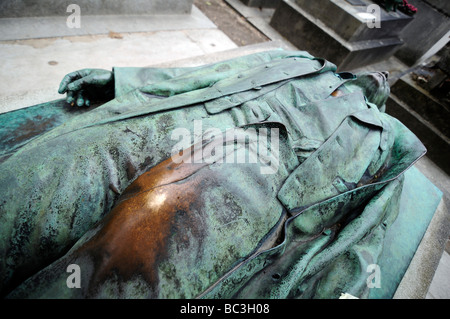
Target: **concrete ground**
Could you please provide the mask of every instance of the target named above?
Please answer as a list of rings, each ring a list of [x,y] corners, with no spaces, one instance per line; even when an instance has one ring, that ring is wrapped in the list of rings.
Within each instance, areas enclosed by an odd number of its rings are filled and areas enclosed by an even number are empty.
[[[64,19],[21,19],[19,29],[16,21],[0,19],[0,84],[0,113],[55,99],[62,98],[57,92],[60,80],[66,73],[83,68],[99,68],[110,69],[114,66],[188,66],[204,64],[244,54],[280,47],[287,49],[296,49],[267,24],[274,9],[258,9],[242,6],[239,0],[195,0],[192,14],[185,16],[151,16],[141,17],[137,21],[135,16],[116,16],[113,20],[102,17],[82,17],[82,27],[78,30],[66,30],[60,23],[65,23]],[[442,254],[448,238],[450,221],[449,216],[450,178],[426,157],[419,161],[416,165],[422,173],[444,192],[444,199],[434,217],[404,281],[396,297],[401,298],[450,298],[450,246],[447,242],[447,251]],[[403,69],[399,61],[391,60],[387,64],[374,67],[397,68],[400,73]],[[417,278],[424,266],[427,270],[423,278]],[[101,30],[100,34],[92,30]]]
[[[9,84],[0,86],[0,113],[62,97],[56,92],[60,81],[65,74],[83,68],[97,68],[110,69],[114,66],[148,66],[181,59],[190,58],[216,52],[237,48],[236,44],[231,40],[197,9],[193,8],[190,20],[184,17],[159,19],[158,28],[153,23],[143,24],[132,32],[123,32],[120,26],[132,24],[134,17],[120,16],[108,24],[100,19],[82,20],[83,25],[90,23],[89,30],[95,30],[95,24],[101,24],[99,29],[104,30],[102,34],[82,33],[83,27],[78,31],[79,35],[65,35],[56,28],[50,27],[56,23],[65,25],[65,21],[57,21],[53,18],[40,18],[40,25],[46,25],[45,30],[40,30],[35,39],[31,37],[35,21],[31,20],[29,26],[23,17],[21,30],[30,29],[26,34],[17,34],[15,24],[10,25],[8,21],[0,21],[0,32],[5,40],[0,42],[0,82]],[[17,40],[11,40],[9,34],[18,35]],[[147,17],[150,22],[154,17]]]

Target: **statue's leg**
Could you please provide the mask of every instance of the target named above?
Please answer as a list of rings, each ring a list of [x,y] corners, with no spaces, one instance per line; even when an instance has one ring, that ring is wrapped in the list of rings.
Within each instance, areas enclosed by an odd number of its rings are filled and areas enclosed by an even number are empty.
[[[64,254],[81,236],[107,214],[123,189],[140,174],[166,157],[170,150],[164,149],[164,135],[154,131],[158,124],[156,120],[131,121],[105,126],[88,128],[59,136],[42,142],[38,140],[29,142],[0,165],[0,192],[2,196],[0,203],[0,296],[13,287]],[[161,143],[155,146],[155,142]]]
[[[2,198],[0,205],[0,274],[1,278],[0,291],[4,293],[66,252],[70,246],[109,211],[120,190],[121,185],[127,177],[127,167],[131,174],[135,159],[118,149],[102,147],[109,140],[94,129],[90,129],[76,134],[68,134],[63,137],[20,150],[0,165],[0,191]],[[123,168],[114,163],[119,160],[126,164]]]
[[[138,177],[124,192],[111,212],[96,228],[85,234],[67,254],[28,280],[12,293],[9,297],[142,297],[163,298],[196,297],[215,282],[235,265],[256,251],[261,244],[274,241],[275,237],[265,236],[276,232],[285,219],[284,210],[276,197],[278,190],[290,171],[283,160],[273,174],[261,174],[262,163],[218,163],[210,164],[204,161],[197,164],[187,161],[178,162],[169,158]],[[73,263],[80,267],[81,289],[70,289],[67,285],[67,267]],[[282,141],[279,152],[284,160],[297,160],[286,143]]]
[[[204,123],[217,121],[222,126],[233,125],[233,121],[227,112],[209,119],[203,106],[192,106],[186,109],[160,113],[145,117],[99,126],[91,127],[53,137],[54,131],[49,132],[44,138],[29,142],[0,165],[0,192],[2,196],[0,203],[0,295],[4,294],[30,276],[60,257],[87,231],[107,214],[122,191],[136,178],[148,169],[169,156],[178,140],[170,135],[178,126],[184,127],[192,133],[194,120],[205,118]]]

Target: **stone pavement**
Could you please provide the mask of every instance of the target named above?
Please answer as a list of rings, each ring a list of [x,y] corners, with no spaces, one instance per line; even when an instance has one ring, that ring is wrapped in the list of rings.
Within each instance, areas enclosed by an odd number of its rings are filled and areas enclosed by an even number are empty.
[[[60,81],[65,74],[83,68],[97,68],[110,69],[114,66],[147,66],[237,48],[235,44],[208,19],[200,11],[194,7],[190,15],[170,16],[140,17],[142,23],[136,24],[135,16],[116,16],[113,21],[103,17],[81,17],[82,26],[75,35],[67,35],[71,29],[66,27],[65,20],[52,17],[39,18],[39,24],[42,28],[36,27],[34,19],[21,18],[20,29],[14,19],[0,19],[0,58],[2,65],[0,72],[0,83],[9,83],[0,87],[0,113],[62,97],[56,92]],[[123,32],[123,26],[135,25],[134,29],[128,27]],[[65,35],[64,29],[69,30]],[[98,33],[92,32],[99,29]]]
[[[17,19],[0,19],[0,82],[4,84],[0,89],[0,113],[63,97],[56,92],[63,75],[82,68],[99,68],[110,69],[114,66],[186,66],[199,65],[250,53],[281,47],[287,49],[296,49],[267,24],[274,9],[253,9],[242,5],[239,0],[227,0],[225,6],[233,7],[248,24],[266,36],[265,42],[248,46],[233,42],[227,34],[232,31],[219,27],[194,5],[189,15],[150,16],[142,17],[136,23],[136,16],[115,16],[113,20],[100,16],[92,16],[84,18],[85,28],[76,29],[77,34],[69,34],[61,25],[65,20],[50,18],[40,18],[38,25],[34,19],[21,18],[20,28],[17,27]],[[416,165],[422,173],[443,191],[445,200],[436,213],[401,286],[396,297],[401,298],[450,298],[450,258],[447,252],[442,253],[448,236],[450,186],[449,177],[428,159],[424,158]],[[374,66],[390,69],[394,73],[404,69],[396,60],[389,60],[386,64]],[[101,30],[100,34],[92,30]]]

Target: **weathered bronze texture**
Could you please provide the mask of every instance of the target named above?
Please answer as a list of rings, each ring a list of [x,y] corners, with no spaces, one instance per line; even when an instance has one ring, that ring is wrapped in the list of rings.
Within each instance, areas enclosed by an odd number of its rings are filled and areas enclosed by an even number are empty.
[[[0,118],[4,129],[1,136],[16,132],[1,151],[0,183],[0,274],[2,294],[12,298],[181,298],[287,298],[335,298],[345,291],[362,298],[368,295],[364,266],[376,263],[384,244],[384,235],[398,214],[404,174],[426,151],[420,141],[401,123],[383,112],[389,89],[385,73],[337,73],[334,64],[301,51],[293,52],[278,50],[255,54],[196,68],[114,68],[112,72],[84,70],[64,78],[59,92],[68,92],[68,102],[76,104],[70,108],[59,101],[40,106],[36,113],[43,119],[24,123],[23,112],[6,114]],[[172,135],[177,128],[183,128],[195,137],[189,147],[178,153],[172,152],[180,138]],[[81,267],[81,288],[68,288],[66,283],[70,263]],[[237,155],[240,149],[256,162],[224,161],[228,155]],[[221,134],[194,136],[199,122],[203,133],[213,128]],[[217,150],[230,142],[233,147],[222,154],[210,152],[211,147]],[[109,100],[96,107],[89,102],[100,96]],[[249,138],[235,141],[236,130]],[[269,162],[261,160],[262,150],[268,151]],[[262,174],[269,164],[276,169]],[[195,161],[195,154],[201,154],[201,160]],[[114,97],[107,91],[114,86]],[[49,105],[62,107],[48,110]]]

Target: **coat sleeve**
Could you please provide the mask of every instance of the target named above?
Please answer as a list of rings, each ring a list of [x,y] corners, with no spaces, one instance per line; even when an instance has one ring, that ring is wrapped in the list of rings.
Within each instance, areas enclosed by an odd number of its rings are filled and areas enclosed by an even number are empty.
[[[310,59],[314,59],[314,57],[303,51],[295,51],[273,50],[231,59],[212,64],[195,67],[167,68],[143,67],[113,67],[115,82],[115,96],[118,97],[136,89],[140,89],[147,93],[162,96],[169,96],[194,90],[210,86],[217,82],[233,75],[236,73],[251,69],[261,64],[290,57],[296,57]]]

